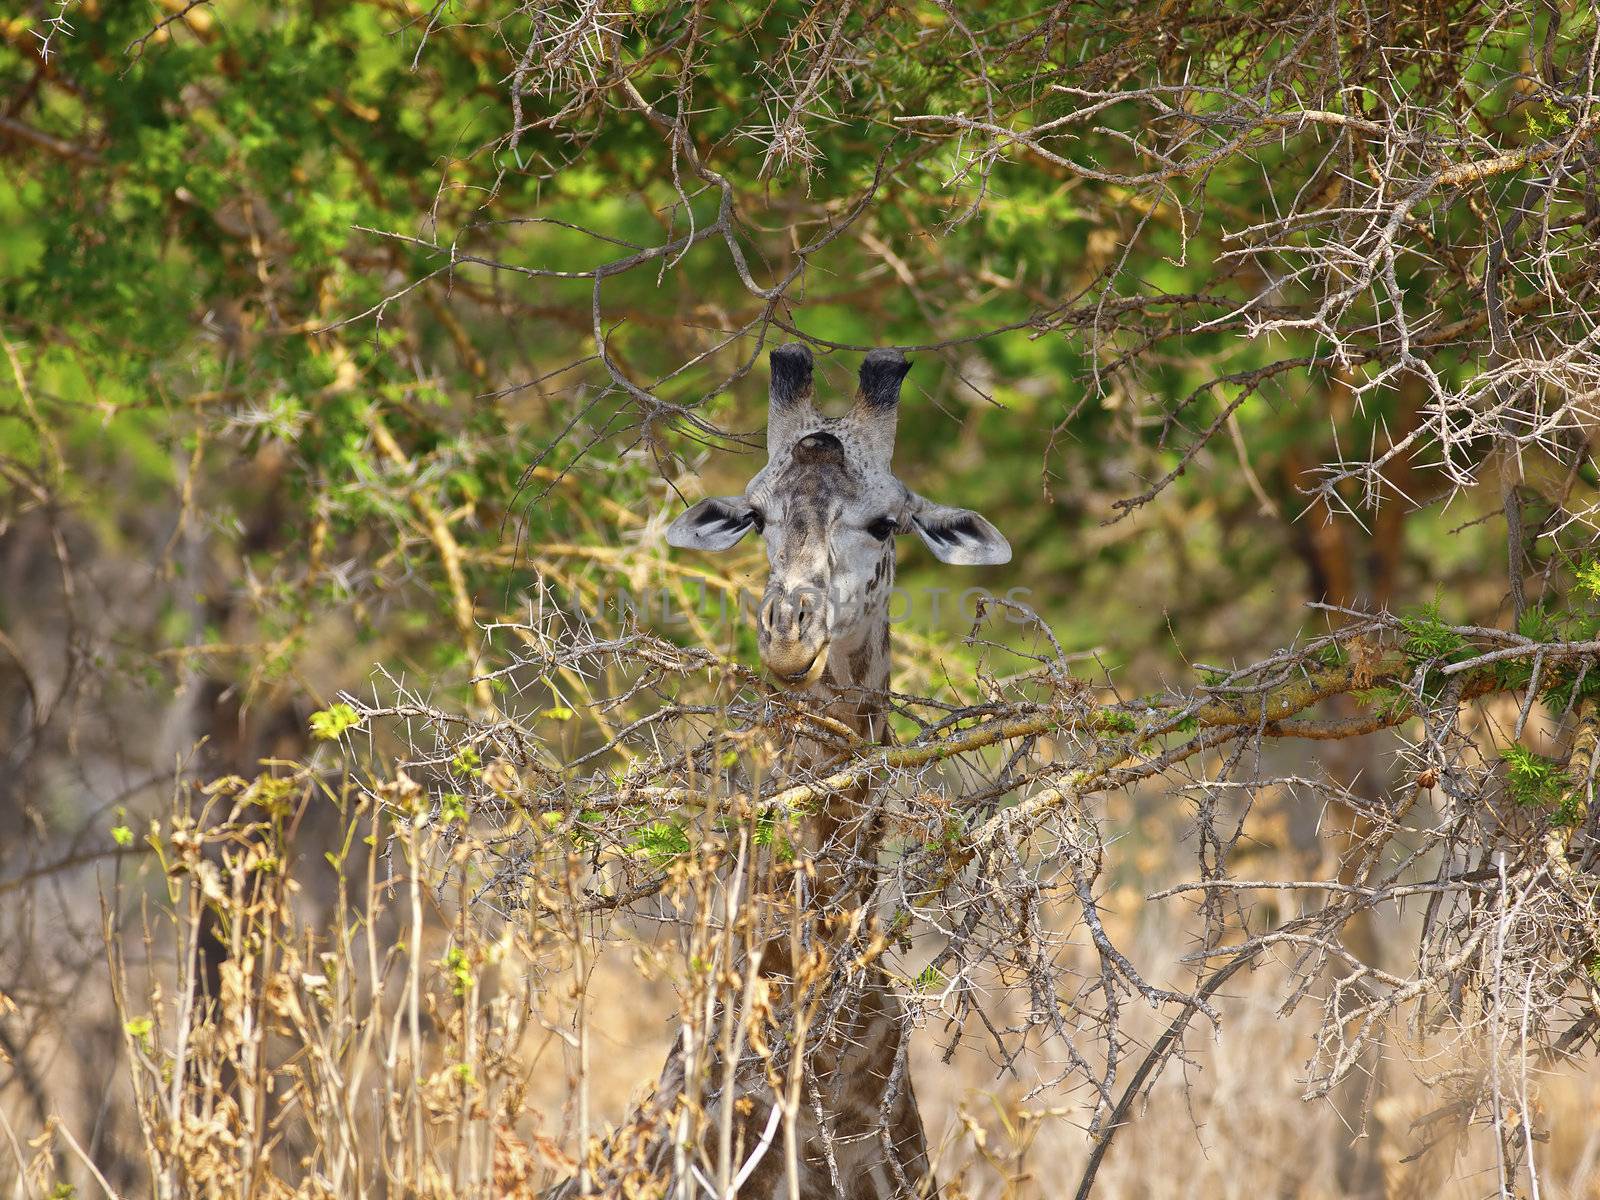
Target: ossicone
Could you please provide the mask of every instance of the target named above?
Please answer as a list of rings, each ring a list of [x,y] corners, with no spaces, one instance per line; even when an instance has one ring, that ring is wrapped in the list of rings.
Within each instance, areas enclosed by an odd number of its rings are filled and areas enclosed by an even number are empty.
[[[859,399],[862,404],[871,409],[893,408],[899,402],[902,383],[912,364],[900,350],[891,348],[878,348],[868,352],[863,359],[859,373]]]
[[[827,431],[817,431],[800,438],[794,445],[791,452],[795,461],[816,464],[831,462],[841,464],[845,461],[844,446],[837,436]]]
[[[770,401],[773,406],[784,407],[806,400],[812,391],[813,361],[809,348],[801,343],[787,343],[774,348],[769,354],[770,372]]]

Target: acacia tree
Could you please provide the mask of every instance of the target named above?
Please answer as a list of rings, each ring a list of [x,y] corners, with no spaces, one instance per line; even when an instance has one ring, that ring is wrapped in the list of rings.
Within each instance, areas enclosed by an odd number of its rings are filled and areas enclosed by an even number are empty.
[[[687,576],[659,555],[659,515],[753,440],[747,376],[775,339],[806,339],[837,382],[858,350],[892,342],[921,360],[911,388],[953,420],[907,423],[901,461],[970,478],[966,494],[1005,527],[1046,624],[1021,673],[973,640],[961,678],[1016,677],[998,691],[906,667],[900,749],[841,747],[854,771],[893,785],[918,846],[876,872],[880,932],[942,931],[942,1000],[977,1018],[976,974],[991,969],[1031,997],[1032,1020],[995,1034],[1009,1055],[1042,1053],[1081,1086],[1098,1152],[1233,971],[1273,948],[1295,946],[1298,985],[1327,998],[1311,1094],[1326,1092],[1398,1013],[1568,1055],[1595,1040],[1590,662],[1595,646],[1591,436],[1596,356],[1597,17],[1584,3],[923,5],[644,3],[612,8],[564,4],[169,5],[159,15],[46,2],[0,24],[7,396],[0,423],[8,569],[0,699],[14,735],[0,789],[9,869],[27,881],[84,861],[82,806],[55,802],[74,773],[101,804],[137,807],[177,751],[206,740],[182,775],[249,774],[262,754],[304,752],[306,719],[375,661],[425,675],[440,693],[349,707],[369,728],[397,710],[439,721],[455,763],[464,707],[476,753],[533,774],[552,822],[493,876],[506,893],[580,844],[597,879],[568,890],[573,909],[690,886],[683,855],[726,837],[683,764],[718,765],[727,726],[784,732],[784,708],[733,667],[749,635],[688,626],[667,641],[524,623],[521,665],[486,658],[480,626],[556,586],[558,608],[618,583],[679,587]],[[1160,987],[1105,935],[1094,900],[1116,793],[1158,779],[1191,790],[1203,945],[1188,987]],[[1240,881],[1229,858],[1257,793],[1345,805],[1345,858],[1312,880]],[[1495,1126],[1508,1189],[1534,1130],[1498,1079],[1462,1081],[1455,1104]],[[732,763],[718,804],[757,823],[804,801],[815,780],[767,781]],[[604,662],[603,719],[583,735],[516,715],[513,682],[544,712],[577,710],[571,675]],[[1428,909],[1415,956],[1398,967],[1351,920],[1413,900]],[[1371,753],[1332,750],[1280,772],[1262,748],[1283,737],[1343,748],[1386,729],[1405,736],[1390,788]],[[456,773],[429,793],[516,825],[508,791]],[[1315,896],[1295,919],[1263,929],[1243,897],[1288,888]],[[1492,745],[1462,716],[1491,694],[1516,698]],[[1137,1053],[1118,1022],[1136,996],[1163,1030]],[[1084,677],[1061,647],[1101,646],[1126,675]],[[682,695],[662,682],[709,666],[740,688]],[[1082,937],[1058,947],[1025,918],[1044,903]],[[60,992],[3,983],[40,1027]],[[1541,723],[1568,732],[1550,761],[1523,747]],[[1116,688],[1158,674],[1182,682],[1132,701]],[[1282,600],[1291,556],[1311,612]],[[61,954],[78,973],[95,960],[94,937]],[[1163,602],[1127,603],[1132,572]],[[935,778],[936,764],[999,755]]]

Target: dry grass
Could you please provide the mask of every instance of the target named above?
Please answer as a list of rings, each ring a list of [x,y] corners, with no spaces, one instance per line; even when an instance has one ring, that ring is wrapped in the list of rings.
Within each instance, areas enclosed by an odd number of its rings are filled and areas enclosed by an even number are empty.
[[[601,943],[563,917],[594,878],[579,854],[538,882],[529,909],[506,918],[474,899],[461,865],[494,856],[482,833],[440,817],[427,792],[404,775],[365,789],[340,773],[279,766],[254,781],[220,781],[145,831],[156,850],[105,893],[110,971],[87,983],[61,1034],[78,1039],[115,1012],[121,1047],[98,1060],[62,1044],[44,1081],[50,1123],[43,1126],[16,1078],[3,1094],[13,1196],[530,1196],[573,1170],[581,1144],[619,1126],[645,1095],[676,1032],[684,946],[673,929],[644,915],[613,923]],[[1134,1115],[1100,1172],[1096,1196],[1333,1197],[1356,1194],[1344,1180],[1356,1160],[1375,1155],[1388,1197],[1471,1197],[1494,1193],[1496,1140],[1441,1110],[1444,1092],[1418,1082],[1416,1071],[1481,1070],[1442,1039],[1389,1040],[1365,1140],[1356,1143],[1330,1100],[1302,1101],[1319,1016],[1311,1005],[1283,1017],[1278,1007],[1293,973],[1270,964],[1238,976],[1222,995],[1220,1033],[1197,1032]],[[946,1063],[943,1012],[935,1003],[923,1008],[913,1069],[947,1196],[1042,1197],[1062,1194],[1081,1171],[1089,1146],[1082,1086],[1023,1099],[1049,1068],[1024,1061],[1007,1077],[979,1038],[964,1036]],[[1541,1138],[1534,1149],[1543,1197],[1600,1196],[1599,1080],[1569,1069],[1536,1072],[1530,1088]],[[1140,902],[1137,884],[1107,897],[1106,928],[1142,962],[1177,962],[1201,928],[1174,902]],[[326,853],[293,840],[314,806],[337,812],[342,835]],[[1252,873],[1293,875],[1293,847],[1266,843],[1250,859]],[[1139,849],[1140,867],[1168,879],[1181,852],[1174,841]],[[1381,931],[1385,943],[1405,947],[1417,935],[1397,924]],[[88,1107],[83,1085],[99,1082],[110,1112]],[[1159,1023],[1148,1013],[1126,1031],[1142,1042]],[[229,948],[224,956],[206,949],[208,930]]]

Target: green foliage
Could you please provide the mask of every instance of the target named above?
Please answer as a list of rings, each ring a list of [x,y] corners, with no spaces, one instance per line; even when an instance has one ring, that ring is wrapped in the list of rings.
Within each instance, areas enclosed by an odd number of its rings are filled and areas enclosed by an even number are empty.
[[[1411,699],[1407,693],[1395,687],[1381,686],[1359,690],[1353,693],[1363,705],[1373,709],[1377,715],[1386,721],[1395,720],[1404,716],[1411,707]]]
[[[1522,636],[1535,641],[1547,641],[1556,640],[1562,635],[1558,618],[1540,604],[1533,604],[1525,609],[1517,624],[1517,632]]]
[[[304,634],[334,618],[352,625],[360,657],[413,667],[463,697],[471,656],[453,630],[451,581],[415,507],[421,497],[448,514],[469,594],[481,610],[516,592],[501,539],[508,530],[525,545],[622,539],[616,527],[585,526],[596,492],[642,514],[678,503],[657,475],[705,460],[704,437],[679,421],[650,425],[592,363],[535,388],[527,382],[593,353],[588,281],[519,278],[520,269],[590,269],[623,245],[646,245],[715,216],[715,195],[680,196],[683,168],[640,114],[585,101],[553,128],[531,114],[570,99],[557,86],[528,89],[517,146],[507,145],[522,28],[480,0],[453,5],[427,37],[393,6],[364,0],[331,7],[294,2],[232,8],[201,35],[180,20],[132,61],[123,51],[151,22],[138,5],[80,11],[41,84],[25,37],[0,44],[0,87],[25,99],[16,119],[91,153],[77,158],[19,146],[0,185],[0,261],[7,328],[64,444],[75,506],[109,544],[130,538],[120,497],[168,506],[193,461],[193,502],[211,515],[216,558],[249,557],[259,658],[207,663],[249,691],[290,681],[319,650]],[[1044,297],[1078,296],[1115,246],[1125,271],[1105,292],[1206,293],[1222,246],[1215,223],[1177,219],[1217,195],[1237,212],[1269,213],[1319,143],[1316,130],[1275,138],[1160,192],[1078,180],[1005,156],[973,220],[949,220],[974,193],[966,138],[909,145],[900,114],[972,112],[972,80],[952,22],[941,11],[857,10],[840,17],[853,64],[798,121],[818,151],[813,168],[772,166],[755,131],[774,120],[773,68],[814,13],[803,5],[719,3],[705,13],[726,34],[696,47],[693,135],[734,195],[750,260],[783,270],[794,239],[886,177],[858,224],[816,256],[790,317],[805,333],[849,344],[917,343],[1035,319]],[[1164,473],[1185,449],[1162,413],[1135,413],[1095,351],[1066,324],[1057,336],[999,336],[965,346],[971,363],[920,357],[908,393],[929,418],[901,422],[899,462],[909,482],[959,481],[949,499],[984,510],[1013,538],[1017,562],[984,583],[1024,583],[1068,643],[1107,646],[1107,661],[1122,664],[1175,628],[1209,648],[1264,619],[1291,636],[1301,614],[1281,596],[1294,539],[1287,522],[1263,523],[1232,466],[1204,455],[1174,484],[1171,505],[1187,516],[1184,543],[1170,555],[1155,524],[1105,542],[1062,534],[1097,524],[1109,479]],[[726,429],[759,427],[761,387],[723,384],[754,343],[705,357],[703,311],[737,322],[761,309],[716,241],[605,282],[609,345],[633,376]],[[1271,501],[1296,507],[1291,458],[1328,441],[1327,378],[1295,370],[1234,413]],[[1219,354],[1231,372],[1270,363],[1283,348],[1183,319],[1173,350],[1142,359],[1140,390],[1167,406],[1201,389],[1176,422],[1198,428],[1218,416],[1237,389],[1209,384]],[[675,104],[678,65],[662,51],[688,10],[667,0],[631,0],[614,17],[621,64],[652,63],[637,81],[655,103]],[[1076,103],[1057,86],[1039,87],[1032,55],[1005,53],[985,67],[1018,126],[1056,118]],[[1077,78],[1129,36],[1123,16],[1087,6],[1050,66],[1052,85]],[[1407,547],[1431,579],[1438,564],[1481,565],[1479,533],[1449,537],[1417,515]],[[1142,131],[1134,104],[1104,110],[1071,153],[1109,166]],[[0,453],[36,466],[50,454],[40,430],[0,403]],[[1171,49],[1203,74],[1242,52],[1178,20]],[[1382,393],[1340,418],[1339,439],[1363,445],[1403,416]],[[1509,31],[1470,68],[1482,91],[1519,64],[1526,33]],[[1571,113],[1547,98],[1518,110],[1529,132],[1564,130]],[[908,542],[901,580],[912,589],[949,575]],[[1026,6],[1000,3],[981,14],[1007,30],[1036,18]],[[1449,651],[1424,613],[1412,638],[1419,657]],[[826,393],[848,392],[848,356],[820,363]],[[1271,80],[1260,94],[1266,105],[1301,103],[1296,82]],[[884,249],[920,277],[916,288],[885,283]],[[710,475],[749,474],[742,455],[711,455]],[[591,494],[522,476],[535,461]],[[728,648],[752,657],[755,630],[736,622]],[[379,451],[372,426],[382,420],[406,461]],[[1161,603],[1124,604],[1130,574]],[[463,252],[507,263],[506,273],[459,265]],[[1207,617],[1222,602],[1253,611],[1225,624]],[[1433,213],[1445,238],[1465,214]],[[1578,580],[1600,597],[1600,566]],[[1262,37],[1251,56],[1284,50]]]
[[[1539,697],[1551,712],[1565,713],[1584,698],[1600,695],[1600,673],[1591,666],[1586,671],[1583,664],[1566,663],[1547,668]]]
[[[312,714],[309,723],[310,733],[318,740],[329,741],[337,739],[349,730],[358,726],[361,718],[352,706],[341,702]]]
[[[118,805],[115,810],[115,823],[110,831],[113,842],[118,848],[124,849],[131,848],[135,840],[135,834],[129,823],[128,813],[125,806]]]
[[[124,1032],[137,1043],[146,1054],[152,1053],[153,1048],[152,1036],[154,1029],[154,1022],[150,1017],[146,1016],[127,1019],[124,1023]]]
[[[1466,646],[1466,639],[1447,625],[1440,614],[1440,602],[1437,597],[1433,601],[1402,615],[1400,621],[1406,639],[1404,645],[1406,652],[1414,658],[1421,660],[1448,658],[1456,654]]]
[[[630,843],[631,852],[647,857],[652,863],[660,864],[690,852],[691,846],[686,830],[682,826],[666,821],[657,821],[635,830]]]
[[[793,840],[789,835],[789,825],[778,813],[767,811],[758,814],[753,839],[756,845],[771,848],[777,861],[781,863],[794,862],[796,855],[796,848]]]
[[[1456,633],[1447,620],[1504,627],[1505,518],[1493,486],[1414,512],[1517,439],[1516,403],[1453,411],[1434,400],[1492,362],[1483,302],[1492,236],[1504,229],[1506,345],[1538,347],[1576,379],[1588,361],[1559,356],[1568,327],[1594,312],[1592,212],[1552,162],[1434,190],[1396,225],[1381,276],[1346,254],[1308,259],[1445,169],[1571,132],[1592,13],[1542,44],[1532,6],[1461,5],[1448,36],[1417,53],[1414,14],[1310,26],[1307,6],[1079,4],[1059,11],[1008,0],[964,7],[629,0],[557,48],[538,12],[473,0],[443,5],[203,4],[133,56],[126,47],[173,6],[81,4],[45,63],[27,18],[0,18],[0,153],[0,536],[6,556],[42,547],[0,607],[59,604],[55,545],[84,568],[65,643],[69,670],[135,708],[219,696],[197,736],[250,760],[283,729],[330,743],[362,728],[343,702],[306,716],[303,697],[356,687],[374,668],[467,720],[423,787],[396,791],[392,825],[459,843],[469,820],[527,816],[503,786],[501,755],[540,765],[530,839],[557,861],[576,849],[597,870],[620,848],[632,875],[747,837],[782,862],[796,857],[792,813],[720,821],[704,844],[701,811],[599,801],[561,774],[653,703],[724,701],[748,681],[730,670],[691,679],[617,664],[480,678],[479,628],[505,618],[583,609],[602,639],[622,623],[616,591],[677,587],[706,569],[759,588],[759,546],[714,563],[663,549],[660,529],[686,499],[738,490],[761,464],[766,346],[795,335],[813,340],[822,403],[848,404],[861,346],[919,345],[899,426],[895,468],[910,487],[991,517],[1016,548],[1008,566],[956,573],[904,538],[898,582],[923,601],[897,632],[900,669],[927,695],[973,675],[955,590],[932,617],[928,589],[1023,585],[1070,655],[1099,646],[1120,698],[1173,681],[1175,661],[1238,662],[1336,630],[1345,617],[1303,606],[1396,607],[1410,665],[1438,668],[1502,643]],[[1529,392],[1558,462],[1526,456],[1531,606],[1517,629],[1537,641],[1595,637],[1600,568],[1579,522],[1600,484],[1550,386]],[[1514,746],[1503,754],[1508,796],[1558,822],[1577,813],[1560,766]],[[1553,712],[1600,688],[1580,658],[1495,663],[1500,688],[1537,690]],[[706,793],[773,782],[759,751],[709,734],[689,758]],[[660,634],[753,661],[754,622],[643,620]],[[1137,701],[1099,710],[1088,733],[1125,747],[1162,720]],[[144,828],[176,890],[180,839],[117,811],[109,837],[126,850]],[[709,228],[727,202],[732,225],[599,281],[580,273]],[[491,703],[531,719],[514,753],[481,735]],[[267,776],[243,795],[278,823],[294,810],[294,789]],[[1310,490],[1349,463],[1399,447],[1379,479],[1338,478],[1308,512]],[[1049,131],[1044,155],[1013,139],[1071,113],[1101,86],[1124,94]],[[1387,679],[1359,694],[1371,713],[1405,716],[1412,699]],[[948,812],[925,849],[971,856],[964,816]],[[998,653],[980,688],[1048,690]],[[1006,137],[912,117],[993,111]],[[458,999],[473,989],[475,960],[453,948],[441,964]],[[616,752],[570,769],[650,782]],[[1358,652],[1329,640],[1307,667],[1354,671]],[[1396,371],[1401,315],[1426,371]],[[1059,711],[1075,714],[1101,682],[1097,661]],[[1254,123],[1312,108],[1334,122]],[[1127,509],[1112,504],[1170,477],[1164,491]],[[898,734],[920,731],[910,705],[890,718]],[[1400,120],[1386,145],[1370,122]]]
[[[1586,557],[1577,568],[1575,575],[1577,587],[1591,599],[1600,599],[1600,558]]]
[[[1136,731],[1138,727],[1138,723],[1132,714],[1124,711],[1110,710],[1103,710],[1098,720],[1099,727],[1106,732],[1130,734]]]
[[[1559,808],[1565,791],[1571,783],[1558,763],[1538,755],[1519,745],[1513,745],[1503,749],[1499,754],[1506,767],[1508,790],[1513,800],[1523,807],[1546,809]]]
[[[464,998],[469,992],[474,982],[474,976],[470,956],[461,947],[451,947],[440,962],[440,966],[450,981],[452,994],[458,998]]]
[[[752,293],[718,237],[603,282],[607,352],[665,405],[650,415],[594,361],[593,281],[522,272],[582,271],[716,218],[720,189],[699,190],[657,127],[607,89],[566,108],[572,79],[523,88],[517,145],[507,142],[525,28],[481,0],[454,4],[427,36],[393,4],[232,6],[202,34],[181,20],[133,61],[123,49],[151,23],[140,6],[85,7],[42,74],[27,37],[0,42],[0,87],[19,98],[14,119],[84,154],[11,140],[0,190],[0,323],[39,416],[0,365],[0,480],[51,477],[51,499],[104,558],[150,565],[166,593],[108,638],[151,694],[194,672],[250,707],[261,696],[348,685],[378,662],[461,703],[472,695],[474,623],[525,612],[524,589],[555,576],[578,595],[660,586],[658,520],[703,490],[739,488],[760,461],[681,417],[747,433],[765,420],[759,346],[723,332],[774,311],[804,335],[850,345],[926,343],[1013,328],[915,357],[895,461],[907,483],[991,516],[1017,548],[1012,565],[956,581],[910,537],[899,558],[905,588],[1023,585],[1069,651],[1104,645],[1106,661],[1154,687],[1173,648],[1207,662],[1303,634],[1311,555],[1297,526],[1308,466],[1343,446],[1381,445],[1416,416],[1393,388],[1342,403],[1346,381],[1309,367],[1275,377],[1232,414],[1261,496],[1220,441],[1190,460],[1191,436],[1222,417],[1240,385],[1216,379],[1317,349],[1290,328],[1264,339],[1213,326],[1214,304],[1158,307],[1125,327],[1110,319],[1119,300],[1237,294],[1222,232],[1281,211],[1331,145],[1317,128],[1268,137],[1197,176],[1146,189],[1076,177],[1006,152],[969,220],[983,138],[912,132],[897,116],[975,111],[967,35],[942,10],[856,9],[839,16],[851,63],[819,81],[822,108],[794,114],[818,157],[776,166],[755,134],[781,112],[769,80],[817,14],[794,0],[764,6],[720,0],[702,13],[723,35],[696,45],[690,90],[673,49],[689,8],[666,0],[631,0],[614,15],[617,60],[654,104],[691,106],[693,140],[730,191],[744,255],[764,285],[798,262],[795,244],[877,187],[857,222],[817,252],[782,305]],[[1396,576],[1440,582],[1436,599],[1402,617],[1405,651],[1418,663],[1457,660],[1476,649],[1441,616],[1445,601],[1463,620],[1501,620],[1471,590],[1505,542],[1487,523],[1409,511],[1392,547]],[[1002,54],[984,68],[1017,129],[1063,115],[1130,37],[1124,11],[1083,5],[1042,78],[1032,53]],[[902,627],[901,659],[932,690],[970,660],[952,591],[937,622],[921,608]],[[1148,169],[1145,119],[1133,103],[1111,105],[1056,148],[1100,167]],[[1195,36],[1207,23],[1174,19],[1169,50],[1202,75],[1268,60],[1285,46],[1269,35]],[[1487,119],[1462,111],[1471,136],[1546,136],[1571,126],[1569,110],[1543,97]],[[1530,35],[1511,24],[1462,75],[1484,95],[1521,71]],[[1443,322],[1477,315],[1481,288],[1461,302],[1437,273],[1401,266],[1401,289]],[[1473,273],[1481,220],[1460,204],[1428,211],[1424,224]],[[1538,640],[1595,635],[1556,588],[1525,614],[1520,631]],[[1388,595],[1362,573],[1378,557],[1364,524],[1331,517],[1355,594]],[[1540,695],[1557,709],[1600,684],[1569,659],[1542,665]],[[1114,495],[1187,464],[1164,496],[1102,532]],[[579,743],[578,699],[531,698],[548,743]],[[482,761],[469,749],[449,763],[457,788],[437,800],[443,821],[462,822]],[[652,812],[632,849],[655,859],[688,852],[687,831]],[[843,402],[853,388],[854,350],[818,354],[819,396]],[[754,622],[709,619],[719,650],[754,659]],[[342,702],[310,715],[310,738],[335,741],[361,724]],[[1478,370],[1468,333],[1459,351],[1429,359],[1445,382]],[[980,14],[1011,38],[1037,15],[1006,0]],[[1573,593],[1600,600],[1600,558],[1574,556]],[[1262,79],[1262,105],[1301,106],[1301,80]],[[1136,735],[1139,709],[1108,709],[1099,720],[1107,735]],[[792,856],[782,820],[763,814],[753,838]],[[1495,664],[1502,687],[1531,686],[1531,657]],[[1322,667],[1348,666],[1348,652],[1331,640],[1316,655]],[[1392,687],[1363,697],[1386,714],[1406,703]],[[501,676],[484,690],[515,705],[518,682]],[[706,635],[687,621],[658,631],[687,642]],[[545,818],[583,841],[583,815]],[[1223,99],[1199,92],[1196,114],[1227,112]],[[1135,55],[1114,69],[1133,81],[1146,69]],[[1305,302],[1285,276],[1284,307]]]
[[[917,991],[927,993],[940,991],[946,986],[947,980],[943,973],[936,967],[929,965],[920,972],[914,981],[914,986]]]
[[[1525,110],[1525,120],[1528,136],[1535,141],[1550,137],[1570,127],[1572,120],[1571,115],[1552,100],[1546,99],[1539,108],[1529,105]]]
[[[1539,694],[1543,703],[1555,712],[1565,712],[1582,697],[1600,692],[1600,673],[1587,669],[1583,659],[1564,657],[1544,660],[1539,670]],[[1542,603],[1526,608],[1516,630],[1525,638],[1541,643],[1594,640],[1600,632],[1600,620],[1595,614],[1551,609]],[[1507,690],[1520,691],[1533,685],[1536,655],[1526,654],[1494,663],[1493,669],[1497,686]]]

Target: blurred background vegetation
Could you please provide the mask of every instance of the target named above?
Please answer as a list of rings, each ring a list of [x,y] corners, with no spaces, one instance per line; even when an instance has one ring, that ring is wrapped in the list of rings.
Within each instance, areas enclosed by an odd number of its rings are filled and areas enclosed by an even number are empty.
[[[1436,394],[1415,370],[1366,387],[1393,359],[1395,309],[1442,336],[1423,352],[1443,389],[1465,388],[1496,349],[1487,304],[1515,335],[1594,310],[1593,8],[1583,3],[1248,4],[1149,2],[1033,4],[582,3],[31,0],[0,17],[0,898],[61,878],[87,889],[54,918],[10,922],[0,985],[0,1072],[103,954],[90,868],[143,852],[112,833],[164,804],[175,786],[311,754],[310,717],[382,669],[448,704],[486,712],[505,697],[481,678],[482,626],[544,604],[695,582],[705,564],[666,558],[661,535],[686,500],[737,489],[760,464],[766,347],[797,337],[814,346],[823,398],[848,396],[861,349],[898,344],[911,355],[896,462],[911,487],[988,515],[1016,552],[983,586],[1023,589],[1069,652],[1092,651],[1129,694],[1268,651],[1342,619],[1308,604],[1412,610],[1433,602],[1454,622],[1504,627],[1524,605],[1559,609],[1589,546],[1589,427],[1565,417],[1546,445],[1470,440],[1463,469],[1427,441],[1321,494],[1329,465],[1376,458],[1428,422]],[[1251,320],[1309,316],[1332,283],[1285,266],[1308,238],[1242,254],[1240,234],[1287,211],[1354,211],[1360,188],[1394,199],[1389,159],[1333,124],[1211,126],[1204,95],[1186,97],[1174,143],[1150,149],[1151,106],[1119,105],[1027,143],[970,125],[1047,129],[1096,89],[1160,89],[1187,79],[1226,80],[1267,112],[1289,97],[1395,127],[1394,147],[1436,137],[1441,167],[1574,136],[1577,167],[1559,185],[1509,169],[1426,204],[1391,295],[1365,293],[1326,330],[1305,326],[1257,336]],[[929,689],[970,663],[963,613],[917,606],[905,628],[900,676]],[[751,662],[750,630],[732,623],[665,630],[685,643],[709,636]],[[914,544],[902,554],[901,583],[915,590],[953,582]],[[1537,270],[1492,270],[1535,252],[1513,213],[1551,210]],[[1392,766],[1381,746],[1333,764],[1348,779],[1380,779]],[[720,583],[760,587],[760,549],[745,546]]]
[[[748,436],[761,425],[762,382],[726,382],[756,351],[729,336],[766,307],[742,286],[718,238],[605,281],[601,315],[608,354],[644,387],[731,435],[716,440],[619,390],[595,360],[590,281],[521,276],[518,269],[585,270],[622,254],[579,226],[632,246],[654,245],[712,220],[718,198],[702,186],[681,203],[661,136],[644,117],[588,106],[515,139],[508,86],[532,20],[458,5],[430,13],[395,4],[198,6],[137,42],[177,9],[72,3],[55,29],[43,10],[6,21],[3,213],[8,393],[0,426],[8,492],[6,628],[51,700],[63,661],[45,630],[65,615],[51,535],[85,572],[72,672],[169,708],[176,690],[196,733],[250,741],[280,705],[309,705],[383,658],[459,687],[465,674],[463,603],[479,618],[517,605],[534,547],[572,542],[623,550],[589,496],[596,491],[648,523],[681,503],[663,483],[703,467],[720,486],[754,469]],[[1276,362],[1280,347],[1191,330],[1133,372],[1095,361],[1080,328],[1115,257],[1135,290],[1193,296],[1218,283],[1219,229],[1192,229],[1180,255],[1180,210],[1037,165],[1000,175],[978,216],[951,227],[968,195],[947,186],[956,151],[948,142],[912,143],[884,115],[959,107],[971,65],[910,47],[941,39],[947,18],[935,7],[870,44],[872,86],[816,130],[810,159],[782,166],[749,128],[769,116],[774,83],[746,71],[753,48],[781,46],[803,8],[708,10],[695,136],[738,196],[739,240],[758,273],[779,277],[795,264],[794,250],[883,176],[858,222],[814,256],[770,317],[824,346],[921,345],[1019,327],[915,356],[897,462],[911,483],[992,514],[1017,547],[1014,565],[992,582],[1025,586],[1066,641],[1154,671],[1174,657],[1220,658],[1282,638],[1308,619],[1302,601],[1427,600],[1439,584],[1483,615],[1498,597],[1472,594],[1499,539],[1464,510],[1415,512],[1392,496],[1373,519],[1302,519],[1301,473],[1405,420],[1400,390],[1351,410],[1332,371],[1290,371],[1236,417],[1248,456],[1221,440],[1154,505],[1109,526],[1110,503],[1166,473],[1186,447],[1147,399],[1185,397],[1217,376]],[[1211,181],[1214,226],[1259,209],[1281,153],[1264,152]],[[618,23],[620,52],[646,60],[673,32],[674,6],[642,6]],[[1221,388],[1197,397],[1185,418],[1202,428],[1234,397]],[[1130,17],[1107,11],[1102,29],[1073,28],[1073,43],[1103,45]],[[849,394],[855,358],[822,365],[825,393]],[[36,718],[14,680],[6,697],[13,729],[26,733]],[[451,251],[506,265],[447,271]],[[1423,474],[1405,490],[1418,503],[1440,488]],[[555,110],[560,100],[532,94],[525,108]],[[603,519],[580,533],[575,508]]]

